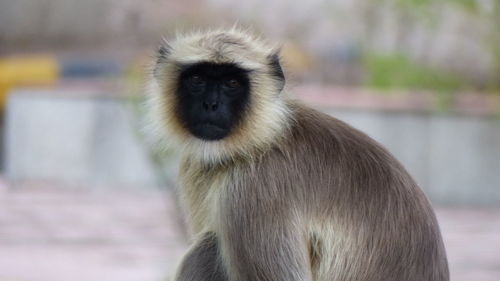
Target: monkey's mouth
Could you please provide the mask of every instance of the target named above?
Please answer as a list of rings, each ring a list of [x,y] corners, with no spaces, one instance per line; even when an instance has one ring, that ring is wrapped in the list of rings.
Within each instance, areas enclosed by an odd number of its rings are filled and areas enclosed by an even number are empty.
[[[201,123],[191,127],[190,131],[194,136],[204,140],[213,141],[219,140],[225,137],[229,134],[230,129],[226,127],[217,124],[211,123]]]

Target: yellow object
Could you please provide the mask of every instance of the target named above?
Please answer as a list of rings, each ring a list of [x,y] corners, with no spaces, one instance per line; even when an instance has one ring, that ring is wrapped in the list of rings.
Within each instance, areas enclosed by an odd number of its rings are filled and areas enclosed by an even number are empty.
[[[299,72],[306,71],[310,68],[312,64],[312,60],[308,54],[302,49],[297,45],[291,42],[286,42],[283,46],[281,50],[281,55],[285,63],[285,67],[295,72]]]
[[[57,61],[55,58],[48,56],[28,56],[26,57],[12,57],[0,59],[0,109],[3,110],[6,102],[8,93],[11,88],[17,86],[42,85],[52,85],[56,83],[59,76],[59,66]]]

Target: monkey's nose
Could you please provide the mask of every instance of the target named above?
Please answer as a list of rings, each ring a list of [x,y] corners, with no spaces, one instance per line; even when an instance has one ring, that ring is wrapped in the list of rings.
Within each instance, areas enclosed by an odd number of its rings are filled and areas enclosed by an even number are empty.
[[[206,101],[204,102],[203,103],[203,108],[207,111],[212,111],[212,112],[216,111],[218,107],[218,103],[215,101],[208,102]]]

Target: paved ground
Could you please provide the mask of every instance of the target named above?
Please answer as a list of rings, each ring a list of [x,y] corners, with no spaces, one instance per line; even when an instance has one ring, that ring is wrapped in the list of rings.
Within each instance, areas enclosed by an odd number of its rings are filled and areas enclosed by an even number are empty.
[[[38,187],[30,190],[7,190],[5,185],[0,185],[0,281],[100,281],[104,280],[117,281],[158,281],[168,277],[186,247],[184,236],[178,231],[179,227],[175,219],[176,208],[164,193],[156,191],[123,191],[119,193],[115,191],[63,191]],[[448,252],[453,281],[500,281],[500,209],[478,209],[438,208],[437,211]]]

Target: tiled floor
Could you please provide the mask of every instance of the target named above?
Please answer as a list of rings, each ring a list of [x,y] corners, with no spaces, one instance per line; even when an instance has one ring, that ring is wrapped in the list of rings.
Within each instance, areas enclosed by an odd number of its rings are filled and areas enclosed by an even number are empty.
[[[100,281],[105,280],[116,281],[157,281],[165,279],[171,273],[186,247],[185,236],[179,232],[178,222],[174,219],[177,209],[165,193],[157,191],[100,191],[86,192],[39,188],[15,190],[7,190],[3,184],[0,188],[0,281]],[[453,281],[500,281],[500,209],[484,209],[438,208],[437,211],[448,252]]]
[[[173,218],[176,211],[168,197],[163,193],[151,191],[141,192],[124,191],[120,192],[94,192],[47,190],[23,190],[19,191],[0,192],[0,281],[100,281],[104,280],[117,281],[153,281],[162,280],[167,277],[186,248],[186,242],[179,232],[177,223]]]

